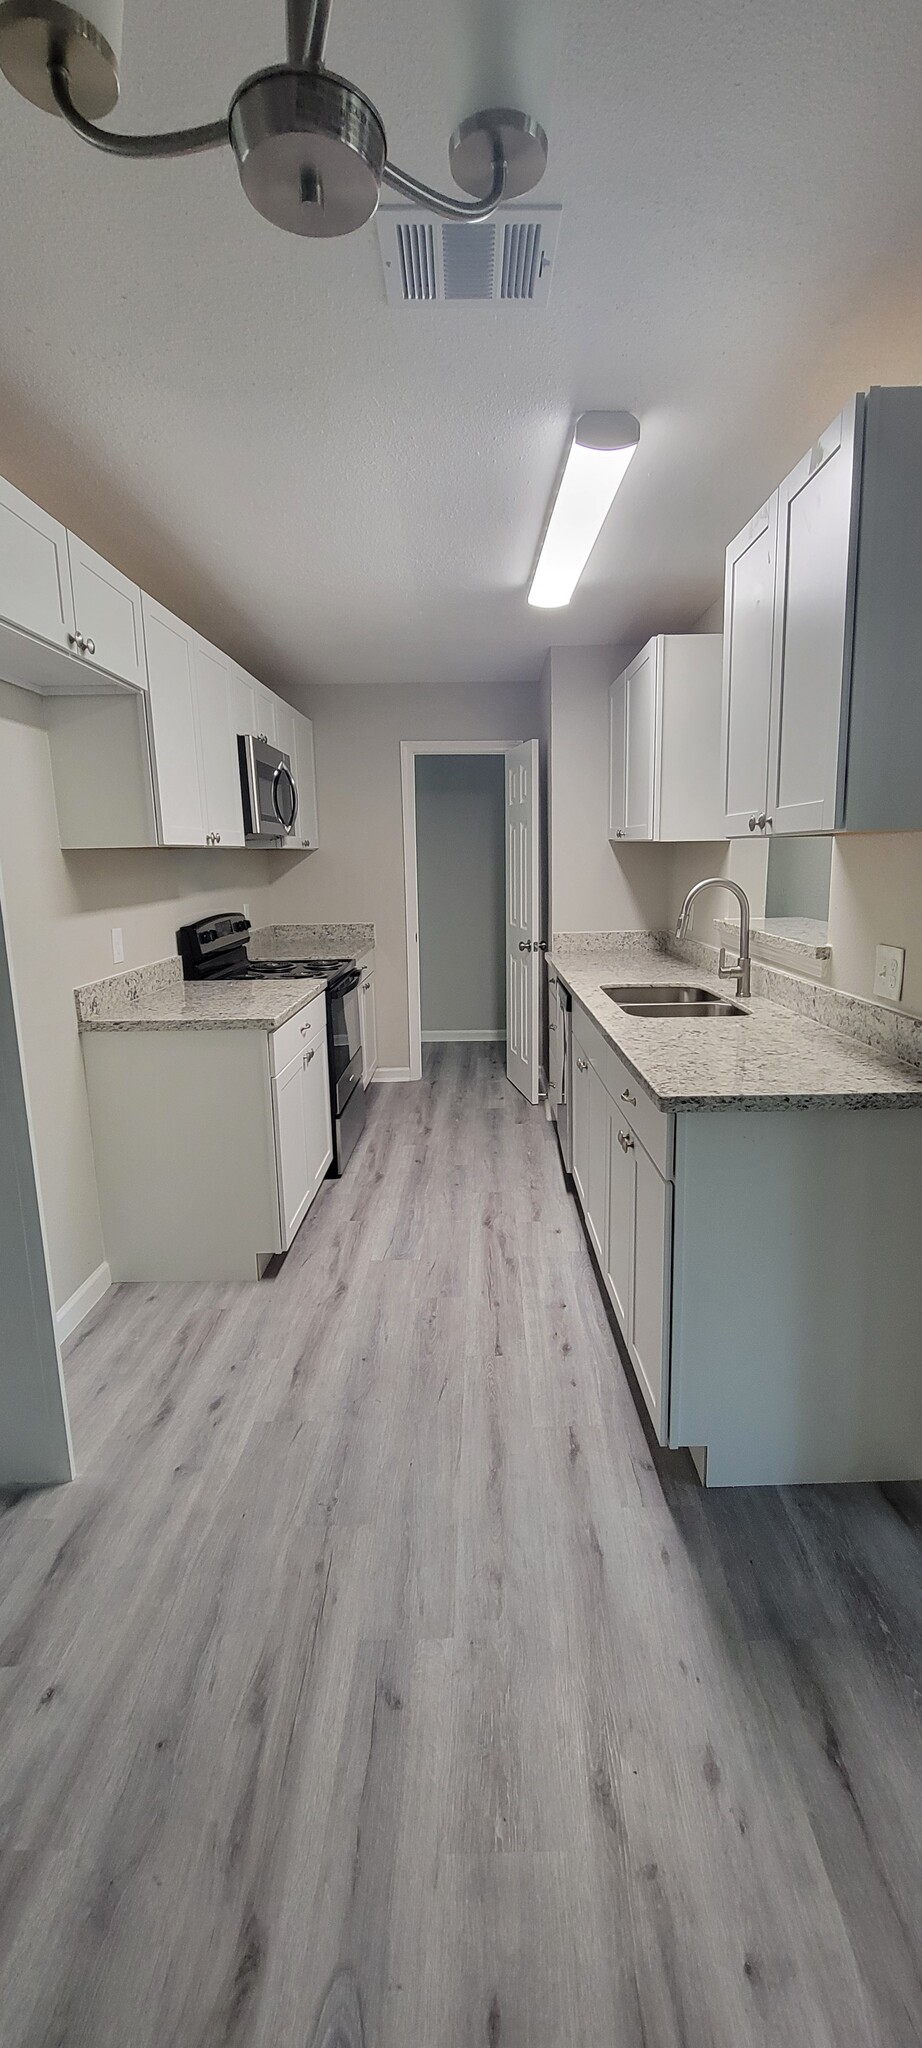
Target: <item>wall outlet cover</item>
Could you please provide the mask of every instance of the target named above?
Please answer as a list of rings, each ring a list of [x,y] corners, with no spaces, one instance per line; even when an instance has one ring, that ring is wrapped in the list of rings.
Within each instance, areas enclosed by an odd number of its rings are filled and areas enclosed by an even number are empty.
[[[877,945],[873,994],[895,1002],[900,1000],[903,983],[905,952],[903,948],[887,945]]]
[[[250,914],[249,903],[243,902],[242,909],[243,914],[248,920]]]
[[[118,964],[124,962],[124,945],[122,928],[113,927],[111,931],[112,953],[114,963]]]

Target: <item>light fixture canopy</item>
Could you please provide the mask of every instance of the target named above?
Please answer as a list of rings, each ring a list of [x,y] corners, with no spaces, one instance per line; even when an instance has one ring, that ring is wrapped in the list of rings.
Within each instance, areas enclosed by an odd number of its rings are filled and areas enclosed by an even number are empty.
[[[553,609],[568,604],[585,568],[615,496],[640,440],[640,424],[632,413],[591,411],[580,415],[575,423],[542,539],[528,594],[529,605]]]
[[[461,123],[448,145],[451,172],[467,199],[441,193],[401,170],[388,159],[384,125],[374,106],[354,85],[328,71],[323,60],[332,0],[286,0],[287,62],[261,70],[238,87],[226,117],[201,126],[148,135],[123,134],[95,125],[118,99],[123,0],[80,0],[79,8],[63,0],[0,0],[0,68],[18,91],[45,111],[61,115],[80,137],[105,153],[138,159],[187,155],[229,144],[233,148],[243,189],[255,208],[275,225],[300,235],[327,238],[353,232],[375,213],[383,181],[409,200],[453,220],[480,222],[489,219],[504,198],[518,198],[540,181],[547,163],[547,138],[536,120],[514,108],[488,107]]]

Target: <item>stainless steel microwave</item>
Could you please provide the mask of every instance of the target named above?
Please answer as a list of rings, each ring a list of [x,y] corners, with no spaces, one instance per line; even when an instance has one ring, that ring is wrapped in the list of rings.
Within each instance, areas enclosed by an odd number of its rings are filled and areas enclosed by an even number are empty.
[[[298,810],[298,793],[289,756],[260,736],[244,734],[237,736],[245,837],[247,845],[278,845],[293,836]]]

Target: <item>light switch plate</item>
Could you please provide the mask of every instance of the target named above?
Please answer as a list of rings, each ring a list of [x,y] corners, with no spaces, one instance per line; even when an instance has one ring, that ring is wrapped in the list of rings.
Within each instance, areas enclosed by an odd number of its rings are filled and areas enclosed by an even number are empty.
[[[904,949],[887,945],[878,945],[876,949],[874,986],[873,994],[895,1002],[900,1000],[903,983],[905,953]]]
[[[113,927],[111,931],[112,953],[114,963],[118,964],[124,962],[124,948],[122,928]]]

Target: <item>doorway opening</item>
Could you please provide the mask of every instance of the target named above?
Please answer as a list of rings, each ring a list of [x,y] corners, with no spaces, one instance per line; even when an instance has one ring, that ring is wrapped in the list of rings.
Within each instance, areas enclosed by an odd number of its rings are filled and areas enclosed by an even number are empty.
[[[466,1040],[505,1041],[507,1076],[532,1103],[539,1097],[540,965],[540,823],[538,741],[401,742],[407,929],[409,1078],[421,1079],[423,1044]]]

